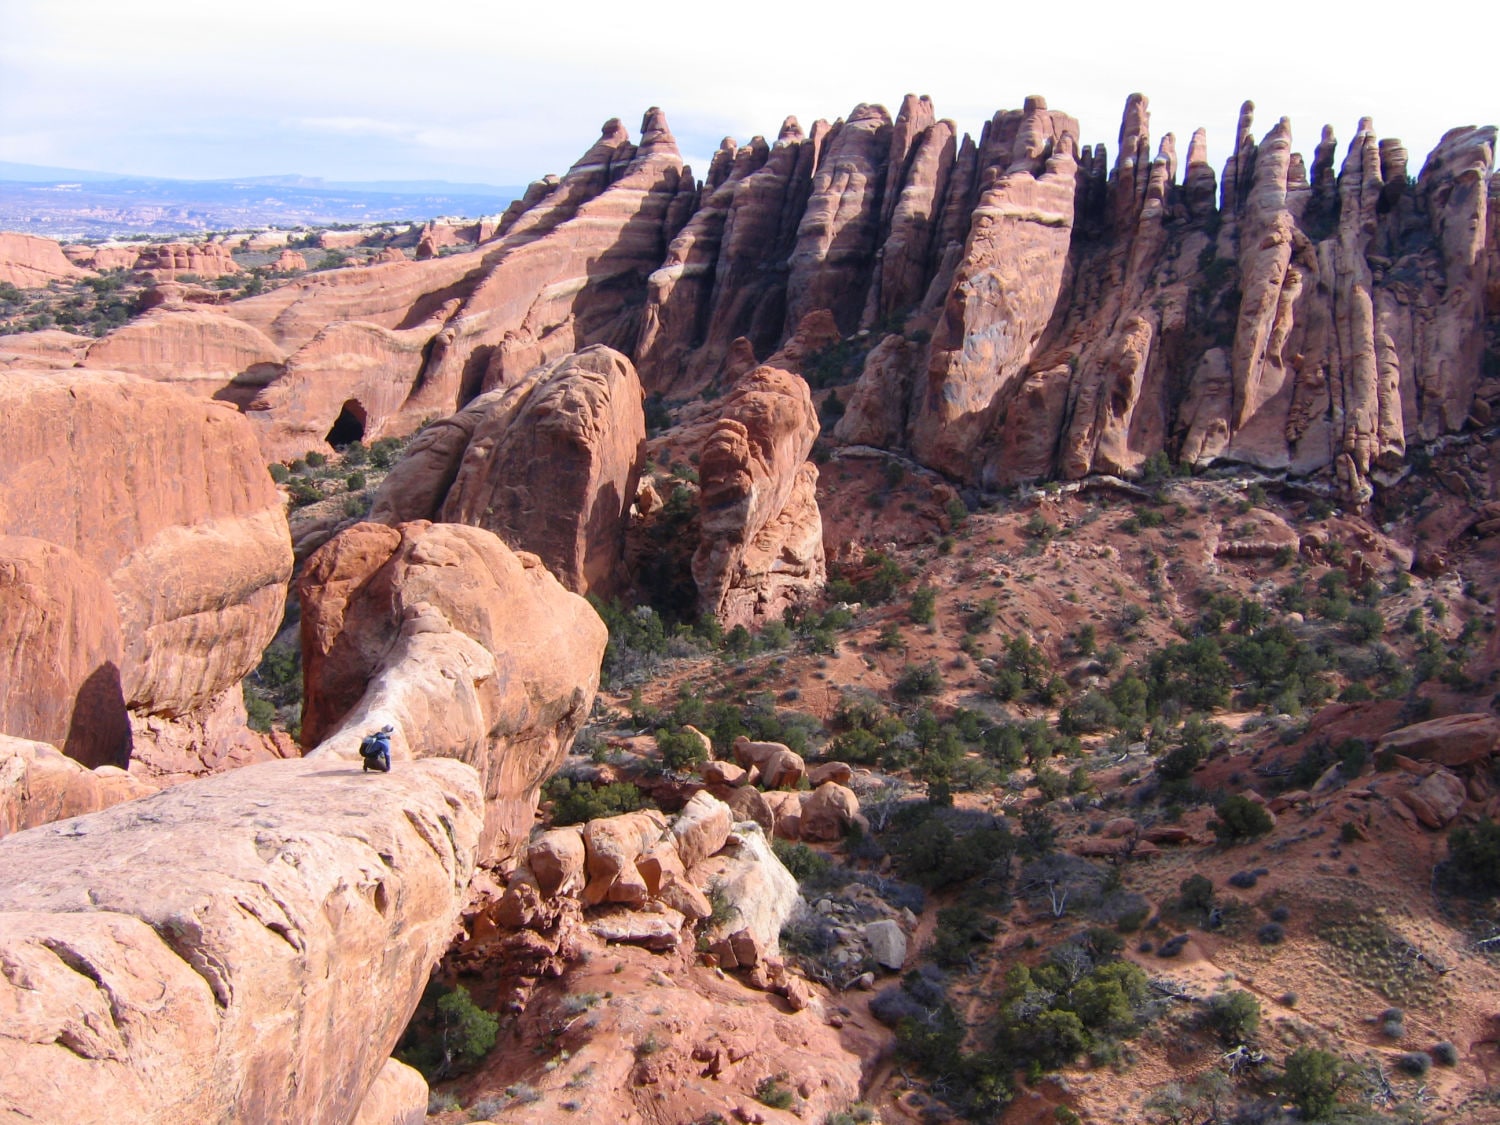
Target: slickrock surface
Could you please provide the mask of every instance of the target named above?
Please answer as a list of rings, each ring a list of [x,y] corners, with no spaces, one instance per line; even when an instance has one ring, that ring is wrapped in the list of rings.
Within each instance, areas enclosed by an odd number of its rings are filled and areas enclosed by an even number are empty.
[[[7,283],[20,288],[41,288],[56,280],[72,280],[93,275],[75,265],[65,256],[60,245],[49,239],[13,232],[0,232],[0,283]]]
[[[5,635],[22,638],[5,659],[10,685],[0,706],[6,732],[63,746],[87,765],[136,763],[147,772],[198,772],[226,749],[206,735],[214,717],[239,708],[239,681],[254,668],[281,619],[292,559],[285,516],[247,423],[233,408],[184,395],[168,387],[115,372],[15,370],[0,382],[0,530],[6,537],[0,568],[0,603]],[[127,710],[135,744],[124,737]]]
[[[0,836],[63,819],[90,813],[155,792],[157,788],[114,766],[106,765],[90,770],[48,744],[0,735]]]
[[[703,612],[715,615],[726,627],[774,620],[806,590],[821,584],[825,575],[821,520],[814,495],[818,469],[806,460],[820,429],[805,381],[789,372],[762,366],[740,378],[730,393],[703,449],[700,464],[700,539],[691,567]]]
[[[480,396],[464,410],[422,434],[383,484],[370,518],[389,523],[428,518],[488,528],[514,549],[535,552],[568,590],[607,596],[621,589],[626,526],[644,455],[645,424],[640,383],[628,358],[600,344],[533,371],[517,384]]]
[[[219,309],[179,304],[160,305],[89,346],[83,363],[89,367],[126,371],[155,381],[174,384],[184,391],[206,398],[235,396],[246,400],[254,391],[254,382],[278,370],[285,357],[280,349],[260,331]]]
[[[434,411],[432,406],[413,404],[413,380],[438,322],[433,318],[407,329],[394,330],[365,321],[337,321],[324,328],[287,358],[282,367],[241,378],[233,390],[256,428],[267,459],[294,460],[310,450],[324,450],[329,432],[343,416],[351,420],[365,443],[409,432]]]
[[[521,849],[531,827],[540,785],[560,764],[592,705],[608,633],[587,601],[565,590],[533,554],[513,552],[491,532],[468,526],[417,521],[395,527],[358,523],[323,546],[309,560],[299,581],[304,668],[303,742],[320,761],[356,761],[360,736],[389,723],[396,727],[391,749],[398,763],[415,757],[452,757],[478,768],[487,802],[481,857],[490,862]]]
[[[456,923],[481,833],[482,801],[474,770],[454,761],[404,762],[390,775],[365,775],[343,762],[325,760],[261,764],[191,783],[101,812],[0,839],[0,866],[12,874],[0,885],[0,955],[9,969],[0,979],[0,1119],[79,1122],[351,1121],[383,1067]]]

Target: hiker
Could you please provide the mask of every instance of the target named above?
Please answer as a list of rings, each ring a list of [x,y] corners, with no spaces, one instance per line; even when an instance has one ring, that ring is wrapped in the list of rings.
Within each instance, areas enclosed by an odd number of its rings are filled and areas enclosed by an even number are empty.
[[[378,731],[364,737],[360,746],[360,753],[363,759],[363,771],[390,772],[391,767],[390,748],[390,736],[394,731],[394,726],[386,725]]]

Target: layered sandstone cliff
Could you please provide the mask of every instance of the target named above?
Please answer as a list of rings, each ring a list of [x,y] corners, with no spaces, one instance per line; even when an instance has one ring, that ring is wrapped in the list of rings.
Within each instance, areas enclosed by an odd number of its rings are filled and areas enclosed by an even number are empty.
[[[1492,216],[1494,127],[1452,129],[1413,178],[1405,149],[1361,120],[1342,159],[1331,127],[1302,155],[1285,119],[1256,139],[1253,105],[1242,106],[1223,176],[1208,165],[1206,132],[1197,130],[1180,156],[1177,137],[1152,138],[1147,98],[1127,99],[1113,162],[1104,145],[1084,144],[1081,124],[1035,96],[965,137],[925,98],[907,96],[896,115],[867,103],[835,123],[785,121],[776,139],[724,140],[700,184],[683,165],[662,113],[648,111],[637,144],[617,120],[564,176],[539,179],[467,253],[319,273],[222,309],[269,342],[226,381],[222,367],[193,358],[169,377],[202,368],[201,386],[248,407],[271,457],[293,458],[336,434],[402,434],[588,345],[607,344],[634,362],[644,388],[683,398],[770,360],[798,372],[822,365],[831,344],[874,334],[863,379],[837,394],[850,415],[835,437],[903,451],[957,481],[988,487],[1041,478],[1136,472],[1155,453],[1197,466],[1220,460],[1336,480],[1347,503],[1362,504],[1383,474],[1400,473],[1407,450],[1465,426],[1482,376],[1486,315],[1495,316],[1500,234]],[[96,345],[89,361],[166,374],[130,335]],[[788,348],[798,328],[820,317],[836,335],[816,347]],[[166,352],[203,347],[186,336]]]
[[[91,272],[75,265],[64,254],[60,245],[49,239],[9,231],[0,233],[0,281],[23,289],[44,287],[55,281],[67,281],[93,276]]]

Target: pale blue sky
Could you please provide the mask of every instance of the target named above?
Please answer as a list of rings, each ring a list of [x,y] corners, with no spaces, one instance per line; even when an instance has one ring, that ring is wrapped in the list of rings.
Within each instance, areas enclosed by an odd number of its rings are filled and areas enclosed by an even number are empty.
[[[1143,7],[1086,2],[1030,7],[937,0],[903,7],[901,19],[882,18],[875,8],[766,0],[737,5],[493,2],[434,0],[399,7],[359,0],[0,0],[0,160],[192,178],[298,173],[342,180],[435,178],[514,184],[565,168],[592,142],[603,119],[619,115],[633,131],[647,105],[661,104],[698,174],[722,135],[774,134],[785,114],[834,119],[861,101],[883,102],[894,112],[906,91],[931,94],[938,111],[972,132],[996,109],[1015,107],[1032,92],[1080,118],[1084,144],[1104,141],[1114,157],[1121,107],[1132,89],[1151,96],[1154,136],[1174,130],[1182,157],[1193,128],[1206,125],[1216,168],[1226,155],[1241,100],[1255,99],[1257,137],[1284,114],[1292,119],[1296,147],[1310,155],[1324,121],[1333,124],[1343,150],[1363,113],[1373,116],[1378,133],[1406,141],[1416,167],[1449,126],[1500,122],[1500,88],[1490,69],[1492,26],[1346,15],[1317,2],[1273,9],[1169,0]]]

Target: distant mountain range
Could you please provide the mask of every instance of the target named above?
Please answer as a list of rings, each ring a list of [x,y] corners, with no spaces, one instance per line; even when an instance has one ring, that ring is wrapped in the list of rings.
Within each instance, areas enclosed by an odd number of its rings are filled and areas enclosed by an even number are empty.
[[[459,183],[436,180],[345,182],[295,175],[278,175],[217,180],[187,180],[134,176],[0,161],[0,227],[65,240],[144,234],[159,236],[251,227],[318,225],[425,219],[441,216],[478,216],[498,212],[525,190],[520,186]]]

